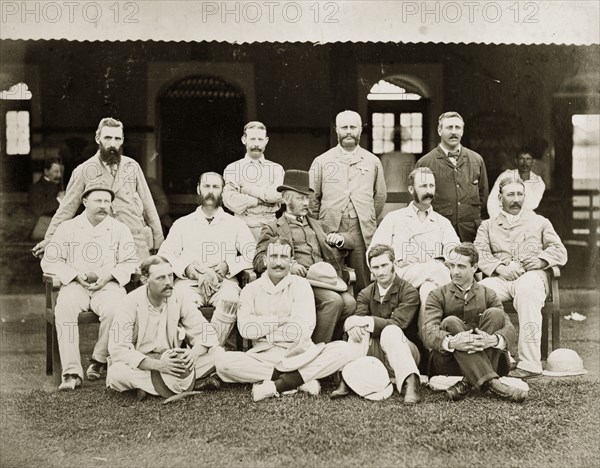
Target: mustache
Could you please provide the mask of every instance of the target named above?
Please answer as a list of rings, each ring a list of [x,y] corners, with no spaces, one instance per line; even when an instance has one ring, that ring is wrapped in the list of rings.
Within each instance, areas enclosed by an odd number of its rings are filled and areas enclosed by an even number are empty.
[[[163,288],[163,291],[169,291],[175,289],[171,286],[165,286],[167,287]]]
[[[262,148],[258,146],[253,146],[252,148],[251,146],[251,151],[262,151]]]
[[[510,205],[511,208],[516,207],[520,207],[523,205],[520,202],[516,201],[514,203],[513,201]]]

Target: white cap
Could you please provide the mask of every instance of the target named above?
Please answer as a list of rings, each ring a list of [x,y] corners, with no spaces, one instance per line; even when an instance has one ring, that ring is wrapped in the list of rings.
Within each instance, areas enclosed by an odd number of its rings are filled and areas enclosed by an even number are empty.
[[[548,376],[573,376],[587,374],[588,372],[583,366],[583,361],[576,351],[564,348],[560,348],[555,350],[548,356],[546,370],[543,371],[543,375]]]
[[[343,379],[352,390],[360,396],[370,400],[376,401],[386,399],[390,397],[393,391],[393,386],[390,380],[387,370],[381,361],[375,357],[367,356],[358,359],[349,363],[343,368],[342,373]]]

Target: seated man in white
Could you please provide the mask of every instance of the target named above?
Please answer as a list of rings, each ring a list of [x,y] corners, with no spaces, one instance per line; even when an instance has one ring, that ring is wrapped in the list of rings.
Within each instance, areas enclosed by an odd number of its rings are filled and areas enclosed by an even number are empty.
[[[292,262],[292,247],[288,240],[283,238],[273,238],[268,242],[265,259],[267,270],[259,279],[250,283],[242,290],[238,315],[238,328],[243,338],[252,339],[253,347],[247,352],[224,352],[217,357],[216,367],[219,377],[226,382],[254,383],[252,391],[254,402],[297,389],[316,395],[321,391],[317,380],[337,372],[351,359],[347,343],[342,341],[314,344],[310,339],[316,320],[314,296],[308,279],[289,273]]]
[[[108,216],[115,193],[105,184],[89,184],[81,196],[85,209],[83,213],[60,224],[46,247],[41,264],[44,273],[56,275],[62,284],[55,307],[55,324],[57,331],[59,351],[63,369],[60,390],[72,390],[82,385],[83,375],[79,347],[78,317],[80,313],[90,309],[100,317],[99,335],[86,374],[88,380],[98,380],[106,368],[108,352],[108,334],[117,305],[126,295],[125,287],[138,265],[134,240],[128,226]]]
[[[180,295],[191,293],[198,306],[213,305],[215,309],[211,322],[214,326],[220,345],[224,344],[236,321],[236,311],[232,304],[238,301],[240,289],[235,276],[243,270],[251,268],[256,246],[253,235],[244,221],[225,212],[222,208],[223,178],[218,173],[208,172],[201,175],[198,184],[199,206],[196,211],[175,221],[158,253],[168,259],[172,266],[176,277],[175,288]]]
[[[214,370],[214,356],[224,350],[218,346],[217,338],[203,315],[199,313],[190,295],[182,296],[174,292],[172,267],[164,257],[151,256],[142,263],[141,272],[143,285],[130,293],[119,304],[109,339],[109,363],[106,386],[121,392],[137,388],[140,401],[148,394],[156,395],[160,393],[154,384],[158,372],[165,381],[167,376],[180,377],[170,380],[170,390],[175,394],[180,393],[193,385],[195,390],[214,390],[219,388],[219,381],[213,377],[202,379]],[[181,348],[184,337],[192,348]]]
[[[524,202],[523,208],[533,211],[537,209],[543,197],[545,189],[545,184],[541,177],[532,171],[533,160],[532,151],[526,148],[522,148],[518,150],[515,160],[518,168],[504,171],[496,180],[489,195],[487,202],[487,209],[490,219],[496,218],[500,213],[502,209],[501,201],[499,201],[499,187],[500,183],[503,179],[510,178],[514,181],[521,179],[524,183],[526,196]]]
[[[432,203],[436,191],[435,176],[428,167],[414,169],[409,176],[408,190],[413,199],[407,207],[388,213],[383,220],[373,236],[371,246],[378,244],[390,245],[394,250],[396,260],[395,267],[397,275],[419,289],[421,304],[421,316],[428,294],[434,289],[450,282],[450,273],[444,263],[451,249],[461,243],[450,221],[433,210]]]
[[[487,277],[480,283],[493,290],[501,301],[512,300],[519,317],[519,328],[518,345],[519,361],[515,370],[511,371],[510,376],[524,379],[541,375],[542,369],[541,354],[540,350],[542,318],[541,310],[544,304],[549,285],[548,275],[546,269],[553,266],[564,266],[567,261],[567,251],[549,220],[524,208],[525,190],[523,181],[506,178],[500,182],[498,197],[502,204],[502,213],[495,218],[483,221],[477,232],[475,244],[480,255],[479,268]]]
[[[367,257],[370,270],[376,281],[360,292],[357,299],[357,307],[354,315],[346,319],[344,327],[348,334],[348,342],[356,357],[373,356],[383,362],[391,377],[395,378],[398,391],[405,387],[404,404],[417,404],[420,400],[420,382],[418,366],[421,355],[416,343],[420,344],[417,326],[417,315],[420,303],[418,293],[412,285],[398,277],[394,270],[394,252],[390,246],[378,244],[371,247]],[[343,379],[338,387],[331,395],[331,399],[347,395],[351,392]]]

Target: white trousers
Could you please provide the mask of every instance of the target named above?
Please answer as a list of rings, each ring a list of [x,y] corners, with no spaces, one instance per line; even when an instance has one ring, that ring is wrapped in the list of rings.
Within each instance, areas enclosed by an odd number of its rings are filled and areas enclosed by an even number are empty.
[[[364,356],[373,356],[381,360],[389,371],[393,371],[398,391],[400,391],[404,382],[409,375],[414,374],[419,375],[418,364],[420,360],[420,354],[416,345],[406,338],[402,329],[396,325],[388,325],[383,330],[379,338],[372,338],[370,333],[365,334],[360,342],[349,341],[354,360]]]
[[[83,371],[80,357],[78,319],[79,314],[90,309],[99,316],[100,324],[98,338],[93,351],[92,358],[99,362],[106,363],[108,355],[108,345],[109,331],[113,320],[113,316],[118,304],[126,296],[126,291],[117,283],[112,281],[106,284],[102,289],[92,292],[86,289],[78,283],[74,281],[66,285],[62,286],[58,294],[55,309],[55,324],[57,332],[59,351],[63,370],[62,374],[78,374],[83,381]]]
[[[120,392],[136,389],[140,389],[152,395],[159,395],[151,381],[151,372],[137,368],[133,368],[122,362],[110,362],[107,373],[106,380],[106,386]],[[206,376],[214,371],[215,361],[215,357],[220,353],[224,352],[221,347],[211,348],[209,353],[199,356],[194,363],[196,380]]]
[[[413,263],[401,268],[397,268],[396,272],[398,276],[408,282],[419,291],[421,305],[420,305],[418,325],[420,330],[421,319],[424,315],[424,311],[429,293],[435,289],[450,283],[451,279],[449,270],[442,262],[428,262],[426,263]]]
[[[205,302],[198,289],[196,281],[185,279],[179,279],[175,281],[174,289],[180,294],[185,295],[192,294],[194,302],[199,306],[214,306],[215,310],[210,323],[214,326],[216,335],[218,337],[219,345],[223,346],[231,332],[237,321],[237,312],[232,313],[223,306],[223,301],[231,301],[238,302],[241,289],[235,279],[228,279],[224,278],[219,289]]]
[[[542,372],[541,353],[541,347],[542,317],[541,310],[544,304],[548,289],[548,276],[543,270],[533,270],[525,273],[514,281],[509,281],[497,276],[484,279],[479,283],[494,290],[500,300],[504,302],[512,300],[519,319],[518,350],[520,360],[517,367],[530,372]]]
[[[285,357],[288,349],[280,347],[275,347],[257,352],[252,349],[247,352],[226,352],[219,355],[216,360],[216,369],[219,376],[224,382],[253,383],[271,380],[275,366]],[[353,358],[347,343],[342,341],[335,341],[327,344],[319,355],[313,360],[298,370],[305,382],[326,377],[338,371]]]

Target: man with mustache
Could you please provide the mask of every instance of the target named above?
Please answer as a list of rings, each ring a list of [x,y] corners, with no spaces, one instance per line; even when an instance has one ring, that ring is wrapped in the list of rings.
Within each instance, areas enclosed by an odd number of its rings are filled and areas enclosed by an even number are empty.
[[[264,227],[259,238],[253,263],[256,271],[260,273],[266,270],[265,258],[267,246],[272,238],[279,237],[286,239],[292,247],[292,263],[290,269],[292,275],[307,277],[314,264],[321,268],[324,262],[328,263],[333,277],[341,283],[341,288],[329,288],[324,285],[312,287],[316,304],[316,325],[311,339],[316,343],[342,339],[344,320],[353,313],[356,306],[355,298],[346,290],[348,281],[347,274],[343,269],[343,257],[355,244],[355,237],[348,233],[334,232],[324,223],[308,217],[310,195],[312,191],[309,185],[309,175],[307,171],[287,170],[282,185],[277,188],[281,193],[286,206],[286,212],[278,219]]]
[[[519,358],[518,367],[508,375],[524,379],[538,376],[542,373],[541,353],[540,349],[542,317],[541,310],[544,304],[549,286],[549,279],[546,271],[549,267],[566,265],[567,259],[567,251],[549,220],[523,207],[525,196],[525,185],[523,181],[509,177],[500,181],[498,198],[502,206],[502,212],[493,219],[485,220],[478,230],[475,244],[480,254],[479,268],[487,277],[480,282],[495,291],[502,302],[512,300],[518,315],[520,328],[518,342]]]
[[[250,230],[244,221],[225,212],[222,207],[223,179],[221,175],[214,172],[207,172],[200,176],[197,188],[199,199],[199,205],[196,211],[175,221],[158,254],[168,259],[177,278],[175,288],[180,295],[191,294],[198,306],[213,305],[215,309],[211,322],[220,345],[224,344],[236,322],[236,314],[240,288],[235,276],[243,270],[252,268],[252,261],[255,251],[256,243]]]
[[[486,167],[482,157],[477,153],[461,145],[464,128],[463,118],[456,112],[446,112],[439,117],[438,132],[441,140],[438,146],[417,161],[416,167],[429,167],[434,174],[437,184],[437,193],[433,206],[436,211],[450,220],[461,241],[472,242],[475,238],[477,229],[481,223],[481,208],[486,205],[488,194],[488,184]]]
[[[351,358],[348,344],[342,341],[314,344],[311,340],[311,333],[315,323],[315,304],[311,285],[307,279],[290,273],[293,262],[293,247],[286,238],[274,237],[267,241],[264,254],[261,258],[266,272],[257,280],[247,285],[241,293],[238,317],[238,327],[242,336],[253,340],[253,347],[247,352],[225,352],[216,357],[216,367],[219,375],[225,382],[253,383],[252,394],[255,402],[298,389],[315,396],[320,393],[319,379],[326,377],[341,369]]]
[[[109,186],[100,183],[89,185],[83,193],[81,201],[85,207],[84,212],[75,218],[61,223],[47,245],[41,264],[44,273],[56,275],[62,285],[57,298],[55,310],[55,324],[57,331],[59,351],[63,370],[60,390],[72,390],[82,385],[83,375],[79,350],[78,317],[80,313],[90,309],[100,317],[99,335],[86,374],[88,380],[98,380],[106,368],[108,349],[109,330],[117,305],[125,296],[125,287],[138,265],[132,235],[127,226],[109,216],[110,207],[115,195]]]
[[[146,259],[151,249],[158,249],[163,240],[161,224],[149,189],[140,165],[134,160],[121,154],[124,140],[123,123],[110,117],[100,120],[95,139],[99,150],[93,157],[76,167],[68,183],[64,197],[49,226],[44,239],[34,247],[33,254],[40,257],[59,224],[74,217],[81,202],[81,195],[90,185],[102,183],[111,188],[115,195],[113,203],[109,208],[110,215],[128,226],[135,240],[135,244],[132,249],[140,260]]]
[[[498,198],[500,181],[508,177],[512,177],[515,180],[521,179],[525,184],[526,194],[524,207],[531,210],[536,210],[541,202],[545,189],[545,184],[541,177],[532,171],[533,159],[533,151],[525,147],[518,150],[515,160],[517,167],[516,169],[509,169],[503,172],[497,179],[490,193],[487,203],[487,208],[490,219],[494,219],[500,214],[501,208],[501,203]]]
[[[173,290],[173,268],[164,257],[156,255],[145,260],[140,267],[143,285],[130,293],[120,302],[109,340],[110,357],[106,381],[108,387],[121,392],[137,388],[139,401],[149,394],[167,397],[189,390],[216,390],[220,384],[208,375],[214,370],[214,357],[224,350],[218,346],[217,338],[189,295],[183,296]],[[181,347],[184,336],[191,347]]]
[[[347,264],[356,270],[356,294],[370,283],[370,273],[366,260],[365,251],[377,226],[376,220],[383,209],[387,196],[387,192],[382,164],[378,157],[359,146],[362,124],[360,114],[347,110],[338,114],[336,118],[336,129],[338,145],[319,156],[314,160],[310,168],[311,184],[315,194],[311,197],[311,216],[322,221],[333,231],[347,232],[353,236],[355,246],[348,256]]]
[[[281,165],[268,160],[264,156],[264,152],[269,140],[266,127],[261,122],[253,121],[245,124],[242,142],[246,149],[245,157],[228,165],[224,170],[225,187],[223,193],[223,201],[225,206],[247,223],[256,240],[263,226],[275,220],[275,214],[281,206],[281,195],[275,188],[283,183],[284,170]]]
[[[409,176],[408,190],[413,199],[407,207],[387,213],[373,236],[371,245],[380,244],[390,245],[394,249],[395,259],[395,268],[397,275],[419,290],[421,301],[421,311],[423,311],[427,297],[432,290],[450,282],[450,274],[444,262],[452,248],[461,243],[450,222],[433,209],[432,204],[436,195],[436,179],[431,169],[424,167],[413,170]]]

